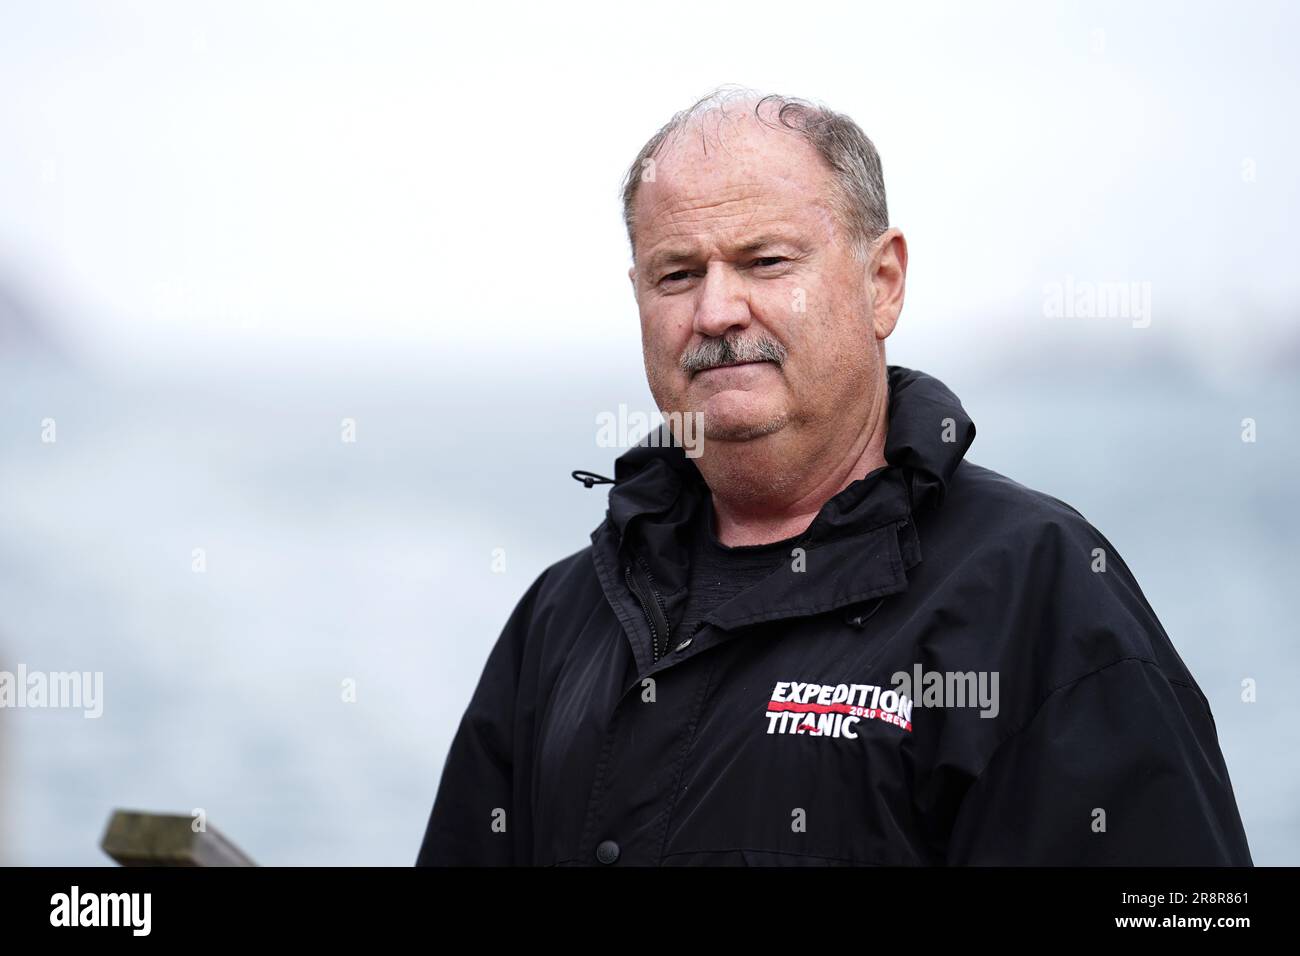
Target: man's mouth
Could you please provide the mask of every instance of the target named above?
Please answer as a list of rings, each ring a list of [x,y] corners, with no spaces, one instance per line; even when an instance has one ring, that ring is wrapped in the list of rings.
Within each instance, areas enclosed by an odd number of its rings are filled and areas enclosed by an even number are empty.
[[[723,369],[766,364],[773,364],[769,360],[762,359],[758,360],[726,363],[709,367],[698,371],[695,375]]]

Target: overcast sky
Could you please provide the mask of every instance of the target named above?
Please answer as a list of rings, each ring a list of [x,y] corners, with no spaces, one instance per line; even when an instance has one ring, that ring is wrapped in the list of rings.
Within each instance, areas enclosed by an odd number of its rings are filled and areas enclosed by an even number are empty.
[[[855,117],[882,152],[892,218],[911,240],[911,275],[898,347],[990,355],[1072,329],[1042,315],[1048,282],[1149,282],[1153,321],[1139,345],[1190,353],[1202,362],[1267,359],[1295,337],[1300,271],[1296,270],[1298,136],[1294,117],[1300,73],[1291,49],[1300,21],[1293,5],[1261,3],[972,4],[662,3],[567,9],[563,4],[97,3],[6,4],[0,14],[0,281],[68,328],[79,349],[127,364],[372,348],[420,357],[477,346],[573,355],[635,350],[637,330],[617,195],[622,172],[643,141],[675,111],[722,82],[814,98]]]

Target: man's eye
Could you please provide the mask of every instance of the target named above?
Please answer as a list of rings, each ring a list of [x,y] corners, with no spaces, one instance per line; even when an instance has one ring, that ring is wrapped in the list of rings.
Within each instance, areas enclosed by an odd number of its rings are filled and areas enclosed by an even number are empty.
[[[755,258],[751,263],[751,267],[759,268],[776,266],[788,261],[787,257],[777,256]],[[683,281],[689,278],[692,274],[689,270],[682,270],[664,275],[659,281],[660,284]]]

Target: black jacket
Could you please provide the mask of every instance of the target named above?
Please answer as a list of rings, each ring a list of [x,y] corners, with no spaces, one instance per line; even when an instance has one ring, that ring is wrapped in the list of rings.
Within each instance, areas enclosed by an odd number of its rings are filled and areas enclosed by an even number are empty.
[[[607,515],[588,547],[546,569],[528,589],[504,627],[452,743],[416,864],[617,865],[1252,864],[1209,706],[1121,558],[1107,540],[1069,505],[963,459],[976,431],[958,400],[938,379],[891,365],[887,465],[852,483],[820,509],[803,550],[761,582],[715,610],[693,635],[675,631],[688,573],[687,530],[708,489],[682,448],[638,446],[619,457]]]

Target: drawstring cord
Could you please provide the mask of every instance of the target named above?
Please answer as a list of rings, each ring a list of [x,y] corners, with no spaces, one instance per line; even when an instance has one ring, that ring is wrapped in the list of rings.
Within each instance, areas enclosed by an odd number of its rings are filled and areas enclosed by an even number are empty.
[[[574,470],[571,474],[574,479],[582,482],[585,488],[589,489],[598,484],[615,484],[615,480],[592,472],[580,470]]]

